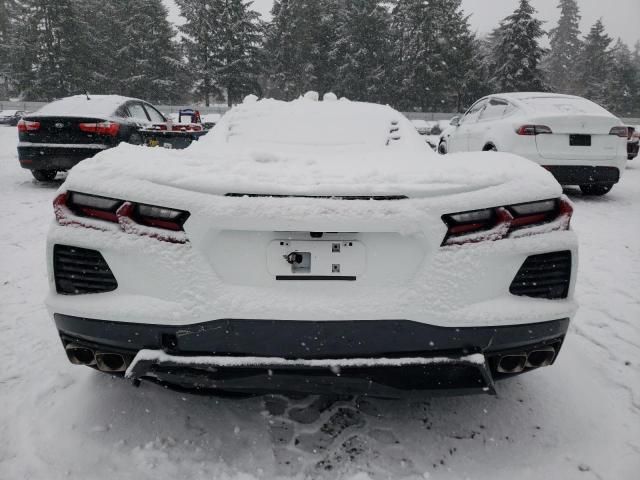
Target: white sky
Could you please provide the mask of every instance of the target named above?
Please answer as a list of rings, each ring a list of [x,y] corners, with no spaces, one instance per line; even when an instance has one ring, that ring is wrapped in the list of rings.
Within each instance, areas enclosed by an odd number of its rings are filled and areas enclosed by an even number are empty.
[[[578,0],[582,16],[581,27],[583,34],[588,33],[589,28],[598,18],[602,18],[608,34],[615,38],[620,36],[631,48],[640,38],[640,0]],[[519,0],[462,0],[463,9],[471,15],[470,21],[473,28],[481,35],[489,32],[498,25],[499,20],[510,14],[517,6]],[[544,27],[547,31],[555,25],[559,16],[558,0],[532,0],[532,4],[538,11],[538,18],[547,21]],[[254,8],[267,16],[272,6],[273,0],[254,0]],[[164,0],[170,10],[170,17],[172,21],[180,23],[178,11],[172,0]]]

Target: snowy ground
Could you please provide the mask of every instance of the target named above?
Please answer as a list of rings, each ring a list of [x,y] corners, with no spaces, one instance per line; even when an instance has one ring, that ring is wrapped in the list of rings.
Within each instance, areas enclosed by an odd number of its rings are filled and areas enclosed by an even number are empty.
[[[557,364],[498,385],[499,397],[437,398],[422,402],[316,398],[294,399],[268,397],[240,400],[212,398],[180,394],[147,384],[136,390],[129,383],[68,363],[43,304],[46,288],[44,249],[46,231],[52,218],[51,202],[57,185],[39,185],[18,164],[15,151],[16,128],[0,127],[0,332],[0,479],[191,479],[351,478],[514,479],[636,479],[640,465],[640,160],[632,161],[622,182],[605,198],[585,198],[571,191],[576,207],[574,226],[580,237],[581,259],[577,296],[581,306]]]

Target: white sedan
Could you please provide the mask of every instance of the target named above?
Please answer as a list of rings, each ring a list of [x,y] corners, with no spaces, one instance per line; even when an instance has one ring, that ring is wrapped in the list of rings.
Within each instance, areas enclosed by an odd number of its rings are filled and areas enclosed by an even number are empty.
[[[343,392],[395,397],[426,391],[494,391],[494,381],[554,363],[576,308],[573,298],[577,264],[577,240],[570,228],[572,207],[549,172],[513,154],[460,154],[445,158],[431,151],[405,116],[386,106],[339,100],[328,94],[321,103],[312,94],[292,102],[250,99],[228,112],[207,137],[184,151],[160,150],[122,144],[74,167],[54,201],[55,218],[48,236],[49,295],[46,302],[71,363],[175,387],[237,392]]]
[[[595,103],[580,97],[548,93],[507,93],[487,96],[479,100],[459,119],[454,119],[453,128],[447,129],[441,137],[438,151],[442,153],[476,151],[496,151],[511,152],[538,163],[551,172],[561,185],[579,185],[585,195],[602,195],[608,193],[619,180],[626,164],[628,130],[619,119]]]

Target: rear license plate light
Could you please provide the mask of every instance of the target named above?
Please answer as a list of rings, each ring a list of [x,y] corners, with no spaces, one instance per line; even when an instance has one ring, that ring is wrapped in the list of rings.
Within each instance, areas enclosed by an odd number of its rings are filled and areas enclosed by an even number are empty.
[[[572,134],[569,136],[569,140],[570,146],[582,146],[587,147],[591,146],[591,135],[577,134]]]

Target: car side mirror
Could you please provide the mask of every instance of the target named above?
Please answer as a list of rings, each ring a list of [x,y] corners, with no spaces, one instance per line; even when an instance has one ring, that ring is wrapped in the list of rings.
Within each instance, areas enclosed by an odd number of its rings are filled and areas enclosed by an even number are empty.
[[[452,126],[458,127],[460,124],[460,117],[458,116],[456,116],[451,119],[450,124]]]

